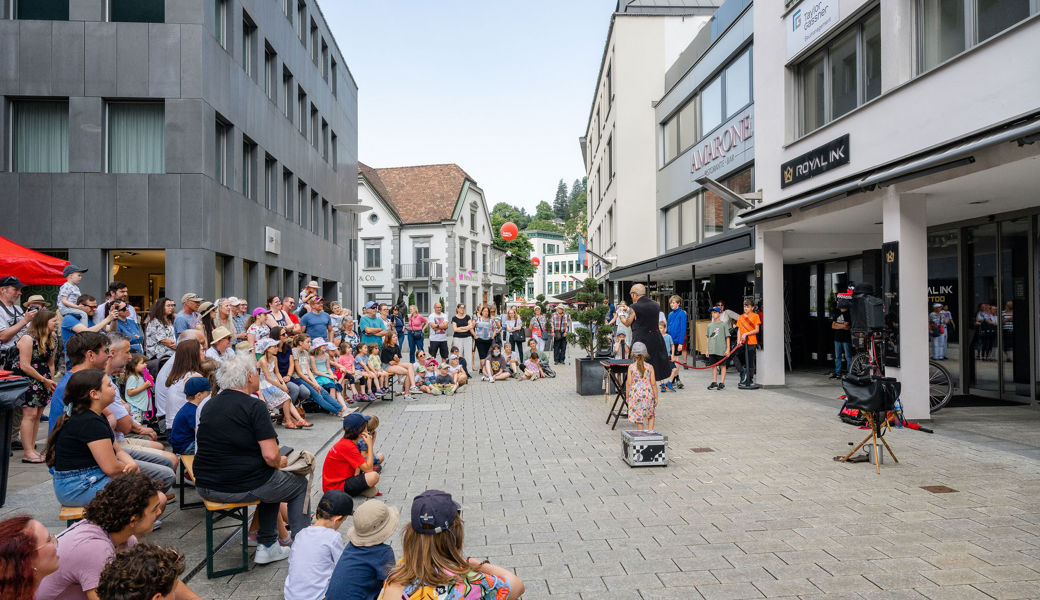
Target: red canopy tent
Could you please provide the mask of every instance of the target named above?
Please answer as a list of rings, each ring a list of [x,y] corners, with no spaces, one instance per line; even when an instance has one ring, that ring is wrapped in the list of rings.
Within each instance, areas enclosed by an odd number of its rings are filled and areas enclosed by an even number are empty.
[[[68,265],[68,261],[52,257],[24,247],[5,238],[0,235],[0,277],[7,276],[16,276],[24,285],[60,285],[65,282],[65,278],[62,274],[64,267]]]

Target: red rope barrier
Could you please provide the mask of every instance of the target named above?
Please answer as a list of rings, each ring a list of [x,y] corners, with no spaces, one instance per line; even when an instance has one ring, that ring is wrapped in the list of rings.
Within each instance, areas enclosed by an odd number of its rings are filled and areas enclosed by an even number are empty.
[[[734,348],[719,361],[714,364],[702,367],[688,365],[679,361],[672,360],[671,362],[674,364],[685,367],[688,369],[699,370],[710,369],[715,367],[729,359],[739,348],[743,346],[743,343],[738,343]]]

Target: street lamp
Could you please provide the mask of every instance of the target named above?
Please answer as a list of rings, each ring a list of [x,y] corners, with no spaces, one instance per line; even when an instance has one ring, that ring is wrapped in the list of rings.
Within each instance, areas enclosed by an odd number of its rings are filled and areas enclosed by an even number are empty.
[[[352,259],[350,264],[351,278],[352,302],[354,302],[354,308],[357,309],[360,305],[358,298],[358,283],[357,268],[358,256],[356,238],[358,224],[356,221],[352,226],[352,235],[348,238],[348,242],[351,246],[351,251]],[[357,216],[365,212],[371,211],[373,207],[361,204],[342,204],[334,204],[332,209]]]
[[[427,263],[428,283],[428,305],[427,309],[432,309],[433,300],[432,291],[432,265],[440,260],[439,258],[431,258],[422,258],[421,261]],[[432,310],[424,311],[425,312],[432,312]]]

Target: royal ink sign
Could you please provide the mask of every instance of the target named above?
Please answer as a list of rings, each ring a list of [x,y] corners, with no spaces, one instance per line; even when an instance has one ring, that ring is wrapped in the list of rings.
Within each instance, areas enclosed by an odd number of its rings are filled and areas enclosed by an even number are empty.
[[[787,59],[793,57],[838,23],[839,19],[839,0],[807,0],[786,16],[785,22],[787,34]]]
[[[826,172],[832,169],[849,163],[850,158],[849,147],[849,133],[837,139],[832,141],[781,165],[781,188],[806,180]]]

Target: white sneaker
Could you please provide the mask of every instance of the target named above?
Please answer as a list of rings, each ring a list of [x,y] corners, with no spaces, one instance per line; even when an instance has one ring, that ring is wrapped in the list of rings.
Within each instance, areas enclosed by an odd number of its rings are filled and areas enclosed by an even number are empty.
[[[412,395],[408,394],[405,394],[402,396],[405,401],[414,401],[416,400]]]
[[[290,554],[290,546],[282,546],[277,542],[268,546],[258,545],[254,558],[254,564],[267,564],[278,561],[287,559]]]

